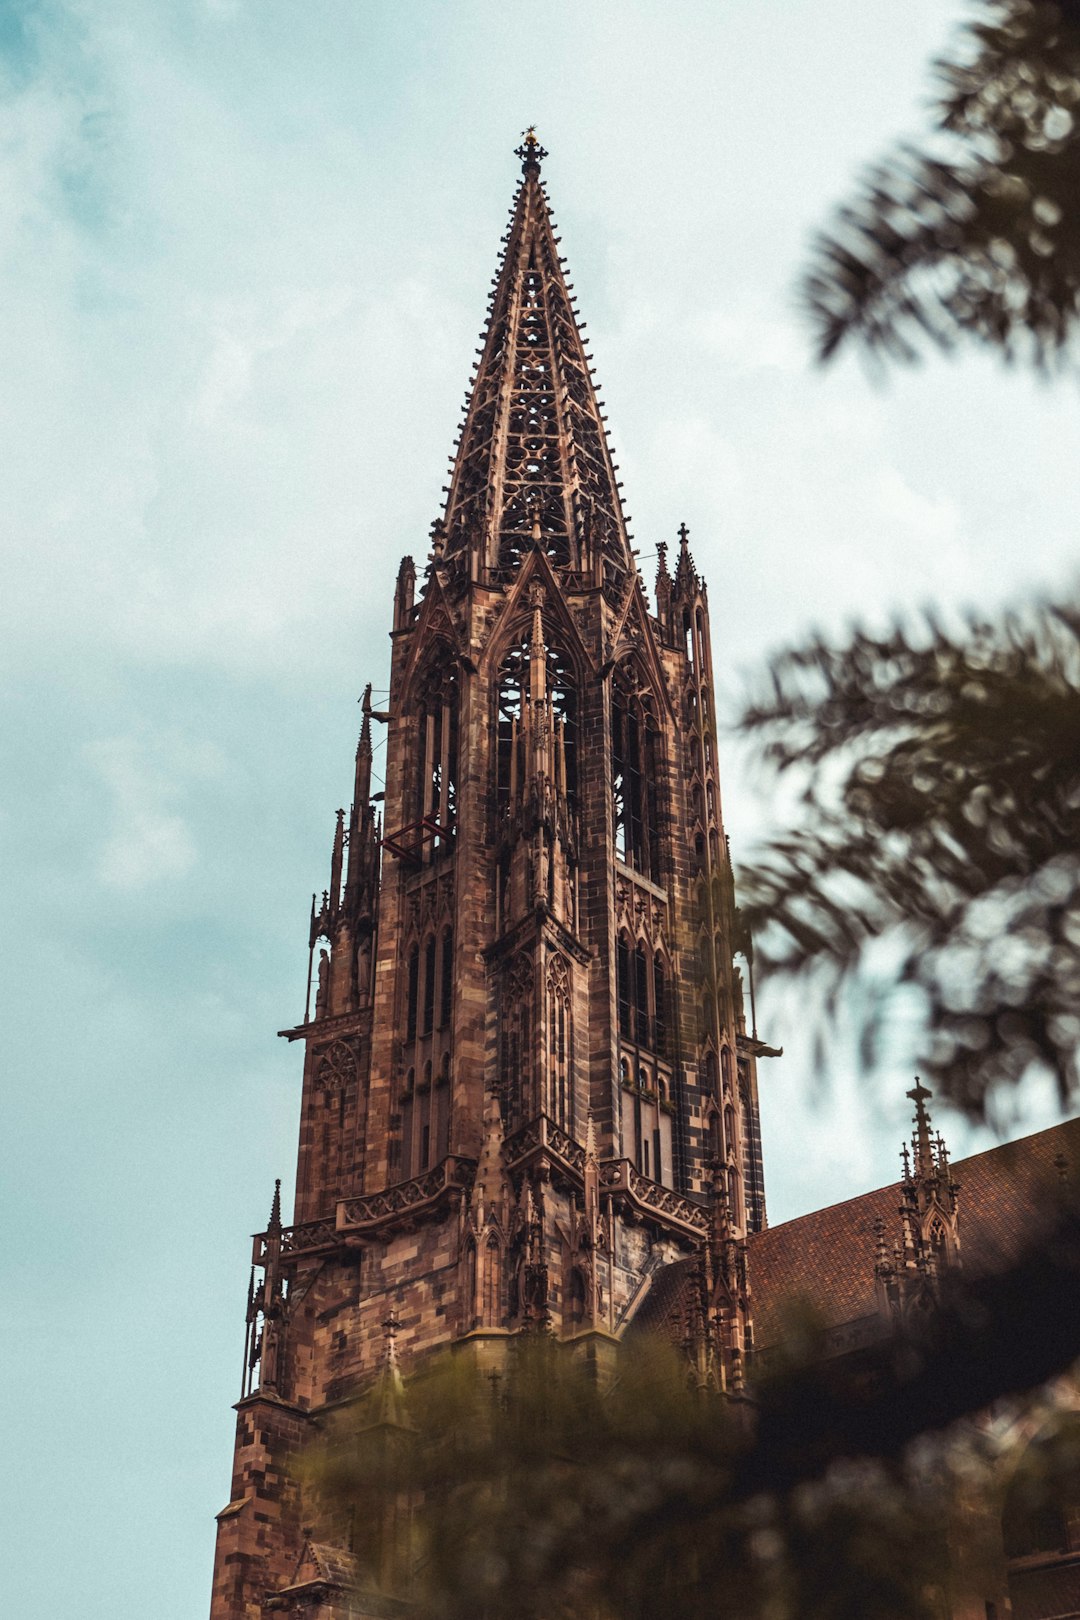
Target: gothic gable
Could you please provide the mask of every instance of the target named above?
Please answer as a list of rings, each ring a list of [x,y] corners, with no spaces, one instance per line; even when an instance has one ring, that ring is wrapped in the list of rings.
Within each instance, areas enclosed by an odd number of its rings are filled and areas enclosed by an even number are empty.
[[[519,629],[523,636],[528,634],[533,609],[530,597],[531,587],[538,582],[544,589],[543,610],[545,625],[559,628],[563,648],[577,664],[582,678],[587,679],[595,674],[596,666],[568,604],[561,584],[547,556],[536,547],[527,556],[517,573],[498,613],[485,635],[477,666],[485,674],[492,673],[503,653]]]

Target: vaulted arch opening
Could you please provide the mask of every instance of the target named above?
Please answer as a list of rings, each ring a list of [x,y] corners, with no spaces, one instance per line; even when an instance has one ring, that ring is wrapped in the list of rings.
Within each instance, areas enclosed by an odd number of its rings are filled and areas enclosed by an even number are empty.
[[[419,684],[417,699],[417,743],[412,801],[412,820],[423,825],[417,848],[427,859],[448,847],[456,818],[459,767],[460,687],[457,666],[439,659],[433,662]]]
[[[526,635],[509,646],[499,666],[496,684],[496,794],[499,811],[505,816],[518,801],[527,775],[525,753],[528,728],[526,723],[531,703],[531,647]],[[578,792],[578,690],[576,674],[570,657],[557,644],[546,647],[544,683],[551,710],[552,727],[548,742],[547,773],[572,803]]]
[[[625,663],[615,673],[612,685],[612,793],[616,854],[623,861],[657,882],[661,882],[661,853],[659,823],[659,802],[660,736],[653,693],[639,681],[634,666]]]

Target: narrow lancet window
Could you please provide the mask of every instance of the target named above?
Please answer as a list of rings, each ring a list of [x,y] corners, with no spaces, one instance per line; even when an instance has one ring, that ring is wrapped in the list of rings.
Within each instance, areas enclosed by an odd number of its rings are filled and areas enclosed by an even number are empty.
[[[439,1027],[444,1028],[450,1023],[453,1000],[453,937],[451,928],[445,928],[442,938]]]
[[[415,945],[410,952],[408,966],[406,1036],[407,1043],[415,1041],[418,1023],[419,962],[420,958],[419,947]]]
[[[425,1036],[431,1034],[434,1023],[436,968],[436,943],[434,937],[430,937],[426,943],[424,957],[424,984],[422,1032]]]
[[[416,820],[422,824],[418,847],[426,857],[446,847],[456,819],[459,739],[459,695],[457,669],[452,667],[433,670],[421,685],[418,709],[418,772],[415,805]]]
[[[651,692],[638,686],[632,669],[625,666],[616,673],[612,690],[612,791],[616,853],[622,861],[649,876],[653,881],[660,882],[660,848],[657,806],[657,776],[659,764],[659,738]]]

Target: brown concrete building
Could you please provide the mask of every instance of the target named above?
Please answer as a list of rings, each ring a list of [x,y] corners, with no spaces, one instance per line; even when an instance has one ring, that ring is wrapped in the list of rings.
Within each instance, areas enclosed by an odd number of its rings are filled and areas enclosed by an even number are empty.
[[[330,1618],[381,1612],[377,1597],[352,1598],[353,1551],[305,1492],[290,1459],[337,1402],[371,1387],[391,1345],[404,1365],[439,1345],[492,1361],[518,1333],[548,1330],[575,1356],[608,1357],[632,1324],[687,1322],[695,1373],[722,1391],[741,1391],[755,1328],[796,1275],[829,1297],[839,1334],[871,1333],[909,1284],[969,1242],[944,1150],[921,1140],[905,1186],[826,1214],[846,1237],[803,1221],[767,1232],[756,1080],[762,1045],[744,1007],[739,935],[717,773],[708,595],[681,528],[673,572],[661,544],[651,607],[635,558],[588,355],[540,173],[544,153],[530,131],[446,497],[419,579],[412,558],[402,560],[393,604],[390,697],[382,712],[366,696],[350,812],[338,812],[328,886],[309,926],[316,1003],[286,1036],[305,1053],[295,1213],[285,1226],[277,1199],[255,1249],[230,1504],[219,1515],[212,1620],[255,1620],[269,1610]],[[386,726],[385,798],[371,798],[372,726]],[[897,1251],[866,1223],[902,1206],[907,1209]]]

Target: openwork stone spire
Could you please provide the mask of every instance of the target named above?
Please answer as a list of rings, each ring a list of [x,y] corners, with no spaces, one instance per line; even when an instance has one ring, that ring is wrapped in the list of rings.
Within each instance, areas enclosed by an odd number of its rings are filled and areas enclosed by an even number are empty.
[[[546,154],[530,127],[517,151],[524,169],[494,286],[485,338],[466,409],[448,493],[444,527],[447,557],[475,547],[482,568],[509,571],[537,542],[556,566],[592,570],[602,557],[615,575],[633,565],[615,472],[584,344],[539,170]]]

